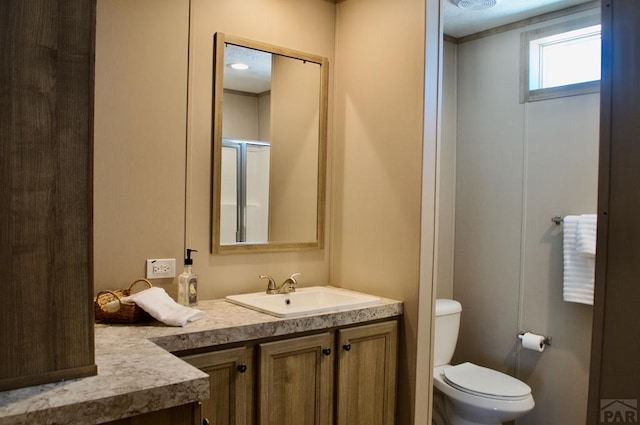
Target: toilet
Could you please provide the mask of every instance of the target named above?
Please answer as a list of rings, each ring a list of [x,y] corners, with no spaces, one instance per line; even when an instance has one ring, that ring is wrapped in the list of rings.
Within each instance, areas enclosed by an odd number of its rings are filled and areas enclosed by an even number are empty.
[[[462,307],[458,301],[446,299],[436,299],[435,319],[434,356],[434,386],[445,395],[445,416],[451,425],[499,425],[517,418],[532,410],[535,404],[531,392],[531,388],[523,382],[506,374],[467,362],[455,366],[450,364],[457,342]]]

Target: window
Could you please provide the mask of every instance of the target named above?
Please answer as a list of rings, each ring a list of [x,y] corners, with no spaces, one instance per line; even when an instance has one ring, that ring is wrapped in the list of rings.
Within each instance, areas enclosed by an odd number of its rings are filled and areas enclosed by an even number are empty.
[[[599,22],[599,16],[592,16],[523,33],[522,40],[522,59],[524,72],[522,77],[521,90],[521,102],[535,101],[559,97],[598,92],[599,88],[601,61],[601,26]]]

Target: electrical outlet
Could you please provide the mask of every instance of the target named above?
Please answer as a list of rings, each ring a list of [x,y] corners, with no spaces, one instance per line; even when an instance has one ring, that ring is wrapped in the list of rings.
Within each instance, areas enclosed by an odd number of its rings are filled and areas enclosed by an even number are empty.
[[[176,259],[146,259],[146,279],[171,278],[175,277],[176,263]]]

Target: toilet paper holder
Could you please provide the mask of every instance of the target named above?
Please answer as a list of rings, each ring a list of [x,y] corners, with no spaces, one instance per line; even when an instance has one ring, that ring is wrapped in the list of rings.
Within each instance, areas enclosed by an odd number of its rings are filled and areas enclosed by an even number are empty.
[[[552,338],[549,336],[544,336],[544,340],[543,343],[547,346],[551,346]],[[532,333],[529,331],[522,331],[518,333],[517,338],[520,340],[522,340],[526,332],[527,333]]]

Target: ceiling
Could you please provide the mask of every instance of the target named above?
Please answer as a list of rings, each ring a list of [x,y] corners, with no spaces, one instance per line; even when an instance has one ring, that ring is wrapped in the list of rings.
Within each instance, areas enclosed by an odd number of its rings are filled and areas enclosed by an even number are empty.
[[[270,53],[231,44],[226,44],[224,54],[224,88],[234,90],[257,94],[270,91],[271,79],[272,54]],[[234,63],[244,63],[250,68],[246,70],[234,70],[228,66]]]
[[[592,0],[500,0],[496,6],[490,9],[482,10],[467,10],[458,8],[451,0],[442,0],[442,7],[444,30],[445,35],[458,38],[529,18],[588,2]]]

